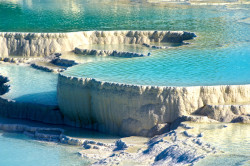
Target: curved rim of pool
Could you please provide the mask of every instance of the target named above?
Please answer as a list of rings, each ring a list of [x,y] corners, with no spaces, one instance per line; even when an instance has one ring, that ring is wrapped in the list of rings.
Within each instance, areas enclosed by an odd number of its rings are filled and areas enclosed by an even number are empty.
[[[104,81],[98,80],[98,78],[83,77],[75,76],[71,76],[64,73],[66,71],[59,73],[59,76],[63,76],[69,78],[69,79],[73,79],[84,80],[93,81],[102,85],[105,84],[121,86],[128,87],[135,87],[156,88],[180,88],[197,87],[212,87],[225,86],[223,87],[230,86],[250,86],[250,83],[242,84],[224,84],[206,85],[199,85],[177,86],[168,86],[150,85],[144,85],[138,84],[126,83],[110,81]]]
[[[20,53],[26,56],[30,57],[43,54],[44,56],[49,55],[54,52],[58,52],[71,51],[80,45],[91,44],[142,44],[146,42],[158,42],[160,43],[165,42],[170,39],[175,41],[182,42],[185,40],[189,40],[193,39],[198,36],[194,32],[178,31],[167,31],[147,30],[149,31],[141,30],[137,31],[133,30],[115,30],[111,31],[80,31],[76,32],[56,33],[33,33],[11,32],[0,32],[0,43],[3,43],[2,50],[0,47],[0,54],[2,58],[7,57],[13,53]],[[199,85],[198,84],[192,85],[172,85],[167,86],[163,85],[154,85],[146,83],[145,84],[129,83],[109,80],[105,81],[101,81],[98,77],[81,77],[81,76],[77,78],[85,78],[94,79],[103,83],[110,83],[123,85],[140,86],[168,87],[182,87],[205,86],[218,86],[222,85],[226,86],[237,85],[249,85],[249,82],[239,83],[224,84],[217,83],[219,84]],[[69,75],[62,73],[64,75],[71,76]],[[137,60],[140,62],[141,58]],[[20,41],[19,45],[16,44]],[[72,76],[74,77],[74,73]]]

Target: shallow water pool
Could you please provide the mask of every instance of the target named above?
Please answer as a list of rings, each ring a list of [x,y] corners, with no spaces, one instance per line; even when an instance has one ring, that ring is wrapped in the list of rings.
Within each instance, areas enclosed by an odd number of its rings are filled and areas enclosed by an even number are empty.
[[[15,133],[4,133],[0,130],[0,165],[17,166],[23,165],[30,166],[49,166],[47,165],[53,166],[57,166],[68,165],[75,166],[90,165],[89,161],[83,158],[76,154],[80,150],[76,147],[52,143],[35,141],[21,134]]]
[[[189,124],[196,127],[194,130],[199,129],[195,132],[203,132],[204,136],[202,139],[205,141],[210,143],[211,145],[216,147],[218,153],[210,155],[196,164],[194,165],[201,166],[212,166],[216,165],[237,166],[246,166],[250,164],[250,132],[249,134],[250,129],[250,125],[248,124],[202,124],[193,123]]]
[[[10,84],[10,89],[8,93],[2,95],[3,98],[10,99],[20,102],[33,103],[49,105],[57,105],[56,88],[58,75],[53,73],[46,72],[31,68],[31,67],[26,65],[4,64],[0,64],[0,73],[4,75],[5,76],[7,76],[10,81],[6,84]]]
[[[211,49],[201,48],[198,46],[185,46],[170,48],[166,50],[155,50],[151,51],[151,56],[149,57],[126,59],[114,59],[107,61],[97,61],[75,66],[67,70],[64,74],[71,76],[94,78],[98,80],[105,81],[123,83],[132,84],[147,85],[170,86],[188,86],[211,85],[225,85],[250,84],[250,48],[248,47],[249,43],[245,42],[238,45],[231,44],[231,45],[219,47]]]

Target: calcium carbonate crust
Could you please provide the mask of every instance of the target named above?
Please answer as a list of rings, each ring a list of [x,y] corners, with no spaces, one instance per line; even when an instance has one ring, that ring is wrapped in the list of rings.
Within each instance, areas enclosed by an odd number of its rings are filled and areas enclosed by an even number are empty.
[[[179,87],[143,86],[104,82],[89,78],[79,78],[66,76],[60,73],[59,77],[57,90],[59,107],[63,115],[70,120],[71,125],[84,127],[93,125],[95,129],[113,134],[126,135],[148,135],[152,128],[158,124],[171,123],[175,121],[179,117],[193,115],[201,115],[209,117],[219,121],[230,122],[242,115],[248,118],[250,114],[249,106],[246,104],[240,107],[234,107],[238,111],[224,111],[224,114],[212,115],[216,110],[212,111],[208,114],[202,110],[207,109],[208,105],[235,105],[235,103],[250,103],[250,85],[233,85],[211,86]],[[229,118],[225,118],[229,113],[234,115]],[[246,107],[246,109],[241,108]]]
[[[0,95],[2,95],[8,92],[9,90],[9,85],[5,84],[9,81],[7,77],[3,76],[0,74]]]
[[[78,46],[82,45],[97,44],[140,44],[154,42],[180,42],[194,38],[195,34],[190,32],[178,31],[83,31],[81,32],[59,33],[29,33],[7,32],[0,32],[0,57],[5,57],[18,55],[23,56],[47,56],[57,52],[61,52],[72,51]]]

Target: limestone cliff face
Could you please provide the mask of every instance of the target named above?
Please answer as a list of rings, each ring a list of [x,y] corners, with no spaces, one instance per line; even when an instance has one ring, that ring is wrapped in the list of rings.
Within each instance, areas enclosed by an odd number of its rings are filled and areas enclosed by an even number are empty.
[[[184,115],[189,115],[209,104],[214,105],[229,103],[245,102],[249,102],[250,98],[250,85],[214,86],[180,87],[139,86],[96,81],[95,79],[67,77],[63,75],[59,75],[58,86],[58,101],[60,109],[64,116],[70,119],[71,125],[80,126],[91,126],[99,130],[115,134],[126,135],[146,135],[148,131],[156,125],[162,123],[171,123],[178,117]]]
[[[195,35],[194,33],[179,31],[84,31],[82,32],[60,33],[20,33],[4,32],[0,32],[0,57],[7,57],[10,55],[33,56],[46,56],[56,52],[73,51],[76,47],[80,45],[93,44],[140,44],[152,42],[181,42],[184,40],[192,39]]]

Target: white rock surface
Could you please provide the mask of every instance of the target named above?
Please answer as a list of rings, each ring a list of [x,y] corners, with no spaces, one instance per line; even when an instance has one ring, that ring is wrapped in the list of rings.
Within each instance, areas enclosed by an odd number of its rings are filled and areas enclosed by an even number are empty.
[[[164,42],[168,41],[173,42],[181,42],[184,40],[192,39],[195,35],[194,33],[179,31],[84,31],[82,32],[60,33],[28,33],[0,32],[0,57],[7,57],[11,55],[34,56],[47,56],[57,52],[73,51],[76,47],[81,45],[96,44],[139,44],[153,42]]]
[[[58,103],[61,111],[64,116],[70,119],[69,124],[77,126],[93,125],[98,130],[115,134],[126,135],[146,135],[155,125],[165,123],[171,123],[180,116],[193,114],[198,110],[209,104],[216,105],[222,105],[226,103],[248,102],[250,98],[250,85],[213,86],[179,87],[168,87],[146,86],[129,85],[96,81],[96,79],[67,77],[61,74],[58,81]]]

